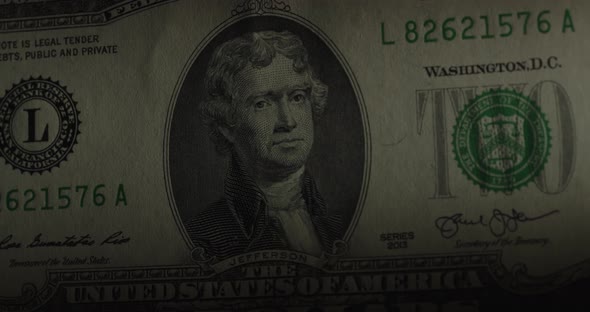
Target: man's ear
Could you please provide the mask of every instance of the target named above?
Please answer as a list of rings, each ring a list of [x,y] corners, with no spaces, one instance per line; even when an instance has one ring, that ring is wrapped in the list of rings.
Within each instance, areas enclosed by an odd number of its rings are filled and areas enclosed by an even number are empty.
[[[235,137],[233,133],[233,129],[223,126],[218,126],[218,129],[225,138],[227,140],[231,143],[233,144],[235,140]]]

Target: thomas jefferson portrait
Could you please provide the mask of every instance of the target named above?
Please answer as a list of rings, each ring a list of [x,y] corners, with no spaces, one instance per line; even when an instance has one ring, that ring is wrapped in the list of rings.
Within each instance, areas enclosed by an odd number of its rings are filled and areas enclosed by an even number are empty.
[[[316,75],[310,64],[308,52],[300,37],[288,31],[259,31],[245,34],[224,42],[215,49],[209,62],[204,80],[207,97],[196,104],[218,153],[229,162],[222,196],[186,223],[185,228],[194,245],[203,248],[209,255],[223,259],[251,251],[271,249],[286,249],[316,256],[331,252],[334,241],[342,239],[343,229],[341,216],[331,213],[316,185],[313,175],[306,166],[314,141],[314,132],[327,104],[328,88]]]

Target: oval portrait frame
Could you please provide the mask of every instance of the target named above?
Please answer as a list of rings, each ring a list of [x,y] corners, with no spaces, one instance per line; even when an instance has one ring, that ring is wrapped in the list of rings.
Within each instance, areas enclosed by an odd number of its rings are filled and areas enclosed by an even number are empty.
[[[371,140],[369,122],[363,96],[354,74],[346,60],[340,51],[327,35],[318,27],[305,18],[291,12],[270,11],[263,14],[257,13],[240,14],[229,18],[209,32],[199,43],[187,61],[178,79],[167,111],[166,126],[163,149],[164,155],[164,175],[168,200],[177,226],[189,249],[193,250],[195,246],[186,230],[184,220],[174,195],[174,188],[171,173],[171,157],[170,148],[173,123],[179,97],[189,73],[205,49],[221,34],[233,25],[248,19],[269,17],[288,20],[290,23],[294,23],[312,33],[328,48],[344,72],[354,94],[359,115],[362,132],[361,136],[364,143],[362,147],[363,159],[360,187],[356,204],[351,216],[345,224],[345,231],[342,240],[348,242],[353,234],[364,206],[369,181],[371,165]]]

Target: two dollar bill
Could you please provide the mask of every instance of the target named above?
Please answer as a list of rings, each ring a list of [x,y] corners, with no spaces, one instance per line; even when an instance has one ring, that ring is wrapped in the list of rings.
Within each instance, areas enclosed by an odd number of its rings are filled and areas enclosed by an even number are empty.
[[[497,1],[492,5],[482,1],[343,1],[247,0],[233,1],[143,0],[77,1],[55,0],[0,0],[0,276],[0,311],[223,311],[227,310],[344,311],[490,311],[516,304],[525,308],[548,308],[581,301],[590,273],[588,190],[590,181],[587,83],[590,78],[589,3],[582,1]]]

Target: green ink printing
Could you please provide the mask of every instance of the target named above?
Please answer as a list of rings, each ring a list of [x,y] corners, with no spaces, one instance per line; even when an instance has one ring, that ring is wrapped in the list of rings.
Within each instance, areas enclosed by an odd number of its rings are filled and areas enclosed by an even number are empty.
[[[493,39],[508,38],[517,35],[527,36],[535,33],[543,35],[558,30],[554,28],[560,27],[563,34],[575,32],[574,22],[570,9],[564,9],[563,13],[544,10],[537,12],[526,11],[481,15],[477,16],[449,17],[438,20],[428,18],[423,21],[416,19],[405,20],[405,27],[401,25],[388,26],[383,20],[380,24],[381,38],[381,45],[396,45],[396,35],[404,37],[406,43],[411,44],[419,42],[430,43],[441,42],[439,38],[445,41],[483,39]],[[404,32],[396,34],[395,30]]]
[[[471,101],[460,113],[453,131],[453,153],[460,169],[466,177],[481,188],[496,191],[511,191],[519,189],[527,184],[541,173],[548,158],[551,145],[550,131],[547,120],[537,105],[527,97],[514,91],[497,89],[485,92]]]
[[[124,184],[118,184],[115,191],[114,186],[108,186],[104,184],[99,184],[94,186],[85,185],[67,186],[63,186],[55,188],[49,187],[40,188],[39,190],[33,189],[27,189],[23,191],[19,189],[12,189],[5,192],[0,191],[0,213],[4,211],[13,212],[21,210],[26,212],[69,209],[69,208],[102,207],[100,206],[123,207],[128,206],[127,196]]]

